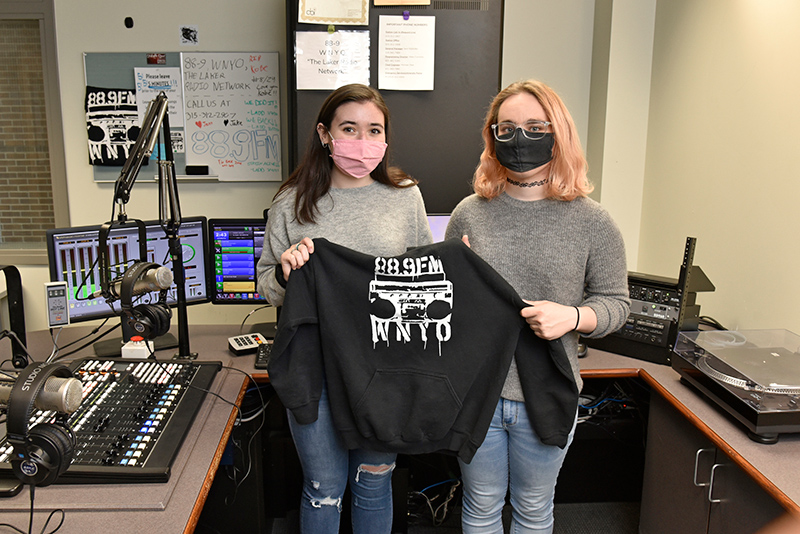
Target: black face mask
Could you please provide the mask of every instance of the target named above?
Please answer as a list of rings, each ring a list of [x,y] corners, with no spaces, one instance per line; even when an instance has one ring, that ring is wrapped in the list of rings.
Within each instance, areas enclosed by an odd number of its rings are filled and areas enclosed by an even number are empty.
[[[554,138],[552,133],[546,133],[541,139],[535,140],[527,139],[518,128],[511,140],[504,142],[495,140],[495,150],[498,161],[505,167],[514,172],[523,173],[541,167],[552,160],[552,151],[554,144]]]

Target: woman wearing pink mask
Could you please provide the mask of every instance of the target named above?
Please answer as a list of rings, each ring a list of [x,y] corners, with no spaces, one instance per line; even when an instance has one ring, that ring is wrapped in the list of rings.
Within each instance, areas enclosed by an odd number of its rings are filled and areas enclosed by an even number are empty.
[[[258,265],[258,289],[273,306],[283,304],[286,282],[293,270],[302,267],[314,250],[313,238],[321,237],[351,249],[375,256],[392,256],[404,253],[408,248],[432,243],[432,239],[421,194],[414,180],[397,168],[388,166],[387,147],[390,129],[389,112],[379,92],[365,85],[353,84],[339,88],[330,94],[322,106],[302,160],[290,177],[280,188],[269,211],[263,252]],[[355,534],[391,533],[392,518],[391,474],[395,465],[395,454],[361,450],[348,450],[341,444],[331,418],[327,393],[323,390],[317,422],[299,425],[291,413],[287,414],[294,441],[302,464],[304,478],[300,512],[300,529],[303,534],[338,533],[342,499],[347,483],[351,486],[353,530]]]

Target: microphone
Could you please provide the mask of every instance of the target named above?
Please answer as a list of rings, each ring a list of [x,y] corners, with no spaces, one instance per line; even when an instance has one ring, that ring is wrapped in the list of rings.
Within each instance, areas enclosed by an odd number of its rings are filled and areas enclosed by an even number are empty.
[[[75,412],[80,406],[82,399],[82,386],[81,381],[73,377],[68,378],[49,376],[34,400],[34,408],[46,411],[55,411],[68,414]],[[0,406],[7,406],[15,382],[2,381],[0,385]]]
[[[173,274],[171,270],[163,266],[157,268],[149,269],[142,274],[139,279],[134,282],[131,295],[134,296],[154,291],[159,291],[170,288],[173,282]],[[110,293],[119,299],[122,285],[122,279],[113,282],[109,289]],[[97,298],[103,296],[103,291],[99,290],[92,294],[92,298]]]

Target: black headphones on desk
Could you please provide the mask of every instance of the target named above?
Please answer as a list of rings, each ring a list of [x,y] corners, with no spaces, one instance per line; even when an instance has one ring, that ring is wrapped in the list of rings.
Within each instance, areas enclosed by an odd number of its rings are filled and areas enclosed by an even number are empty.
[[[28,426],[35,400],[50,376],[72,378],[73,374],[63,364],[51,364],[39,362],[30,365],[21,371],[10,393],[6,426],[8,442],[13,446],[13,453],[10,461],[13,473],[23,483],[42,487],[52,484],[59,476],[65,472],[71,463],[76,443],[74,434],[66,423],[65,418],[58,417],[55,423],[39,423],[29,430]]]
[[[146,257],[146,228],[143,221],[136,219],[130,219],[138,227],[139,257],[125,272],[122,276],[119,296],[111,290],[112,284],[110,278],[110,264],[108,256],[108,236],[112,226],[125,226],[126,222],[117,223],[109,222],[103,224],[99,232],[99,249],[98,254],[100,283],[103,296],[110,302],[119,297],[122,312],[126,318],[127,323],[135,333],[146,339],[153,339],[165,334],[169,331],[172,312],[167,303],[167,289],[160,291],[157,303],[133,306],[133,291],[134,285],[147,270],[161,268],[160,264],[143,261]]]
[[[159,300],[154,304],[140,304],[133,307],[133,288],[135,283],[147,270],[160,268],[160,264],[147,262],[137,262],[124,273],[120,289],[120,302],[122,311],[126,318],[128,324],[136,334],[146,339],[152,339],[164,335],[169,331],[172,312],[166,301],[167,295],[167,289],[159,291]]]

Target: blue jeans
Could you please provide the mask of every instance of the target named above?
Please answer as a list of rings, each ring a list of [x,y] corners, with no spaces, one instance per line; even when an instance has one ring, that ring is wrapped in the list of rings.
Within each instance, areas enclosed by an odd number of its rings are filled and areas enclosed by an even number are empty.
[[[298,424],[293,415],[288,411],[289,424],[303,471],[303,492],[300,509],[300,530],[302,534],[335,534],[339,532],[342,499],[349,479],[352,497],[351,515],[354,534],[390,534],[393,516],[391,474],[395,466],[396,454],[360,450],[349,450],[344,447],[334,426],[327,394],[324,390],[319,405],[319,415],[316,422],[306,425]]]
[[[462,528],[464,534],[503,534],[502,513],[506,495],[509,489],[512,514],[510,530],[511,534],[536,533],[551,533],[553,529],[553,502],[556,482],[558,474],[574,434],[574,424],[569,436],[567,447],[563,449],[541,443],[531,425],[524,403],[500,398],[486,437],[469,465],[459,460],[464,485],[463,492]]]

